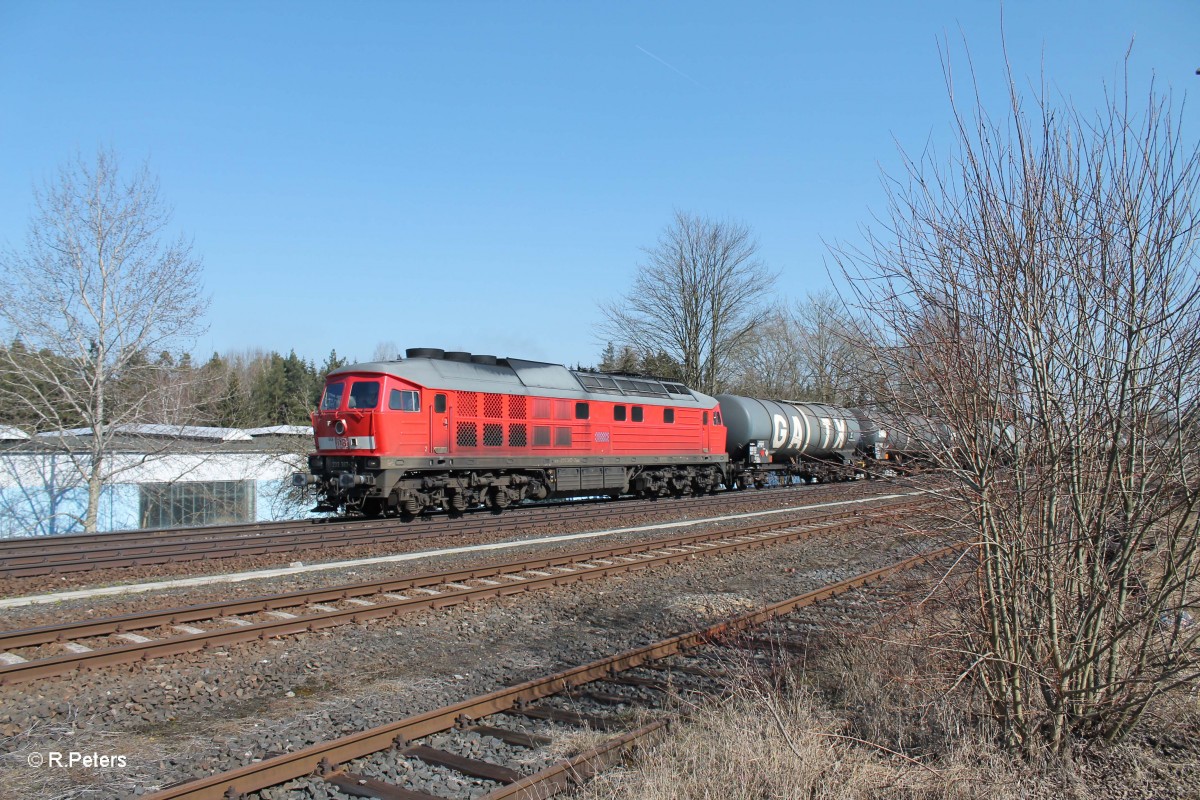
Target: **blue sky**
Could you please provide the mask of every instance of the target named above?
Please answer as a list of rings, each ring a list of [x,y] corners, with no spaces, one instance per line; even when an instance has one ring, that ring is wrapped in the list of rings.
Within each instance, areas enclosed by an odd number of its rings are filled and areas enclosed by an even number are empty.
[[[111,147],[131,166],[147,158],[175,212],[175,227],[193,237],[212,299],[208,332],[192,348],[199,354],[259,347],[321,359],[331,350],[367,359],[380,341],[575,363],[598,360],[598,301],[619,296],[675,209],[745,222],[753,228],[784,299],[829,287],[824,240],[853,240],[883,203],[880,171],[898,169],[897,145],[913,151],[949,143],[949,117],[938,42],[948,35],[955,70],[966,69],[961,37],[966,36],[986,101],[1002,100],[999,2],[854,3],[370,2],[336,4],[257,2],[4,2],[0,2],[0,243],[20,244],[30,214],[32,189],[76,153]],[[1153,75],[1180,98],[1200,81],[1200,4],[1189,2],[1010,2],[1002,8],[1010,58],[1018,76],[1039,75],[1081,107],[1090,108],[1120,76],[1125,49],[1135,40],[1129,75],[1138,89]],[[1192,141],[1200,133],[1194,101],[1185,111],[1185,133]]]

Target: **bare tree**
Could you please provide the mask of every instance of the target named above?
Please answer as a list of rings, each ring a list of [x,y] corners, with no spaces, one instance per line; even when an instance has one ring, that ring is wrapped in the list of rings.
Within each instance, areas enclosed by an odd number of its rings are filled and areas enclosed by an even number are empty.
[[[782,399],[803,399],[805,371],[799,329],[788,307],[779,305],[765,311],[760,322],[735,355],[728,384],[725,388],[729,391],[755,397]]]
[[[394,341],[389,340],[387,341],[381,341],[375,346],[371,360],[382,362],[391,361],[401,356],[403,352]]]
[[[710,394],[719,391],[732,355],[745,343],[761,319],[763,304],[774,287],[775,277],[757,257],[758,246],[747,226],[677,212],[674,221],[666,228],[655,247],[645,249],[648,260],[639,266],[631,291],[620,300],[600,305],[606,321],[600,327],[605,338],[640,352],[663,353],[682,366],[682,381]]]
[[[739,392],[753,396],[823,402],[841,405],[854,405],[861,400],[863,379],[870,361],[870,349],[863,338],[859,324],[852,312],[832,290],[823,289],[790,306],[780,305],[769,310],[735,357],[734,385]]]
[[[978,553],[978,594],[966,629],[964,675],[981,689],[1009,744],[1031,749],[1044,742],[1061,751],[1078,738],[1120,739],[1132,730],[1155,696],[1198,677],[1196,607],[1200,495],[1194,451],[1200,372],[1200,279],[1197,268],[1200,170],[1196,141],[1180,135],[1169,101],[1152,91],[1140,110],[1125,88],[1094,116],[1017,91],[1009,73],[1010,103],[1002,120],[990,119],[976,95],[971,112],[961,110],[947,69],[958,143],[952,160],[908,160],[908,181],[894,181],[885,234],[869,235],[865,246],[837,250],[840,265],[855,283],[863,309],[878,323],[880,371],[889,373],[892,409],[945,423],[949,435],[936,441],[934,454],[944,471],[958,477],[956,494]]]
[[[0,307],[0,326],[21,345],[0,351],[0,389],[7,409],[13,410],[39,431],[63,433],[74,427],[85,429],[89,442],[87,452],[71,459],[87,485],[88,500],[82,521],[85,530],[95,531],[102,488],[113,478],[110,445],[117,424],[155,420],[162,412],[156,377],[167,365],[153,357],[199,334],[207,304],[200,287],[200,265],[187,241],[165,239],[171,213],[160,198],[158,185],[145,166],[124,177],[114,153],[101,150],[92,164],[80,158],[61,169],[56,180],[35,193],[36,207],[23,249],[7,249],[0,258],[0,290],[7,300]]]

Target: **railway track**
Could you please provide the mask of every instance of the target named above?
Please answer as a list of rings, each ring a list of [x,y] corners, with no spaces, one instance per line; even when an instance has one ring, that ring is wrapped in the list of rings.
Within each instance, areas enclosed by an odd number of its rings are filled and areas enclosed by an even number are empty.
[[[388,724],[262,760],[234,770],[164,788],[149,797],[153,800],[212,800],[238,797],[297,780],[287,788],[306,797],[305,782],[326,783],[351,796],[404,800],[432,800],[436,796],[382,776],[413,775],[411,766],[399,771],[396,764],[417,762],[459,775],[462,785],[487,788],[484,798],[546,798],[590,776],[661,733],[677,714],[671,699],[679,695],[720,696],[726,689],[727,672],[707,659],[731,643],[759,649],[790,641],[786,627],[756,638],[743,635],[751,629],[786,623],[785,616],[799,609],[838,598],[848,601],[838,617],[865,606],[876,607],[876,598],[854,598],[854,592],[960,551],[957,545],[928,552],[752,611],[710,626]],[[560,759],[531,774],[516,767],[464,756],[463,737],[481,738],[528,751],[553,744],[554,735],[573,729],[608,732],[613,735],[568,758]]]
[[[807,501],[847,491],[846,484],[835,484],[822,491],[795,488],[659,501],[623,501],[508,511],[503,514],[474,513],[458,518],[443,518],[405,523],[393,518],[319,523],[305,520],[229,527],[30,538],[0,541],[0,578],[22,578],[226,558],[292,553],[305,550],[374,545],[462,534],[479,534],[568,521],[600,521],[649,512],[669,512],[674,515],[695,513],[731,504],[778,504],[783,493],[793,493]]]
[[[784,543],[894,519],[934,503],[928,497],[916,497],[890,501],[873,507],[808,514],[799,519],[773,520],[648,541],[607,546],[583,552],[550,557],[524,558],[495,565],[447,571],[245,599],[158,610],[0,633],[0,685],[14,684],[99,667],[172,656],[231,643],[275,638],[342,625],[590,580],[677,563],[685,560]]]

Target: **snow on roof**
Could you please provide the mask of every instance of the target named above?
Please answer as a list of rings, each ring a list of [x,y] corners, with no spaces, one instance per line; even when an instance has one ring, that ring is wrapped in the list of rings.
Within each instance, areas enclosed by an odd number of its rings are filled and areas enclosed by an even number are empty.
[[[272,426],[244,429],[243,431],[253,437],[256,436],[273,435],[296,436],[313,436],[313,430],[311,426],[291,425],[276,425]]]
[[[13,426],[0,426],[0,441],[5,441],[26,440],[30,438],[29,434]]]
[[[164,438],[194,439],[224,441],[250,441],[253,437],[242,429],[213,427],[158,424],[121,424],[110,427],[110,431],[124,435]],[[78,437],[89,436],[92,432],[90,428],[78,428],[69,430],[48,432],[36,434],[40,438],[55,438],[63,436],[73,436]]]

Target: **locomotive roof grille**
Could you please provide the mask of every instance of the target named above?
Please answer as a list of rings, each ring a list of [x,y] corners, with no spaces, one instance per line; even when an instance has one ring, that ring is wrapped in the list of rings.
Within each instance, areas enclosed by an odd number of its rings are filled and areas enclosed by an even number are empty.
[[[584,388],[594,392],[623,395],[648,396],[666,398],[672,395],[692,398],[692,393],[685,387],[679,384],[662,382],[655,379],[623,377],[612,377],[602,374],[573,372]]]

